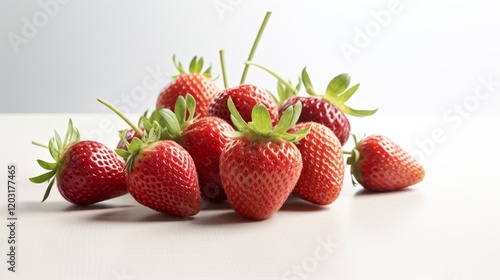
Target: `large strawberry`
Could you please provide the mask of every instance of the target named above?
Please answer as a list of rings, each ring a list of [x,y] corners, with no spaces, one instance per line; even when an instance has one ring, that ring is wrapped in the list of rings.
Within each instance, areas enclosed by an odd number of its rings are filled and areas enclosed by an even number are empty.
[[[342,188],[345,168],[342,147],[338,139],[328,127],[318,123],[311,122],[307,123],[301,123],[294,126],[289,132],[294,132],[309,128],[309,132],[297,145],[302,157],[303,167],[300,177],[293,191],[296,196],[313,203],[320,205],[326,205],[330,204],[337,199]]]
[[[220,164],[220,172],[223,186],[231,206],[240,215],[247,218],[257,220],[266,219],[281,208],[296,184],[302,169],[302,159],[299,151],[293,143],[304,137],[309,129],[298,131],[292,134],[286,131],[295,124],[300,114],[300,103],[294,108],[290,107],[283,115],[276,127],[272,128],[272,121],[270,115],[265,106],[260,104],[255,106],[252,112],[252,121],[247,123],[237,111],[233,102],[229,98],[228,107],[231,112],[234,125],[239,131],[226,133],[234,138],[225,147],[221,155]]]
[[[278,94],[280,98],[281,105],[279,109],[281,115],[286,109],[300,101],[303,105],[303,112],[299,119],[299,122],[318,122],[328,127],[332,130],[343,145],[347,142],[350,132],[350,124],[348,119],[345,114],[360,117],[373,115],[378,110],[356,110],[344,104],[357,90],[360,84],[357,84],[348,89],[350,82],[350,76],[347,74],[341,74],[336,76],[329,82],[324,95],[317,94],[314,89],[306,68],[303,69],[299,81],[299,85],[295,87],[273,71],[259,64],[251,62],[247,62],[247,64],[256,66],[266,71],[278,79]],[[300,87],[300,81],[302,82],[309,96],[306,97],[298,96]]]
[[[158,140],[162,129],[158,126],[155,127],[144,133],[141,140],[134,138],[130,144],[124,141],[128,147],[128,151],[122,150],[116,150],[122,156],[128,158],[126,166],[126,175],[127,187],[130,193],[139,203],[157,211],[183,217],[195,215],[201,210],[201,199],[195,165],[189,153],[174,141],[166,140]]]
[[[39,176],[30,178],[30,181],[37,183],[42,183],[50,181],[42,201],[45,201],[49,196],[52,186],[56,181],[60,193],[69,202],[80,205],[86,205],[117,197],[127,193],[124,169],[124,162],[110,149],[98,142],[94,141],[80,141],[80,136],[78,130],[74,128],[70,119],[64,141],[61,138],[57,132],[55,132],[55,137],[51,138],[48,145],[49,151],[55,162],[51,163],[42,160],[38,160],[39,165],[43,168],[50,171]]]
[[[378,135],[374,135],[363,138],[359,143],[354,136],[355,146],[351,153],[351,156],[347,159],[347,163],[351,166],[351,173],[354,179],[366,189],[373,191],[391,191],[405,188],[421,182],[425,176],[425,172],[422,166],[412,156],[391,140],[384,136]]]
[[[218,117],[230,123],[231,123],[231,113],[227,107],[227,103],[230,98],[232,99],[236,108],[244,120],[247,122],[251,120],[252,109],[258,104],[262,104],[269,112],[272,123],[276,124],[278,120],[278,109],[276,104],[270,94],[253,85],[246,84],[226,89],[218,93],[214,100],[209,104],[209,115]]]
[[[219,172],[219,162],[221,153],[223,148],[230,139],[223,132],[230,131],[234,131],[233,127],[225,121],[216,117],[208,117],[194,118],[196,107],[196,102],[192,96],[189,93],[184,100],[183,96],[178,98],[175,108],[175,112],[168,109],[163,109],[158,112],[163,116],[164,130],[160,138],[175,141],[188,151],[193,159],[196,166],[202,196],[208,200],[214,202],[226,201],[227,197],[222,187]],[[144,120],[147,129],[151,124],[149,119]]]
[[[202,116],[208,116],[208,107],[211,102],[219,91],[215,83],[211,79],[211,66],[203,72],[203,59],[195,56],[192,60],[189,67],[189,73],[186,73],[181,64],[177,62],[174,55],[174,63],[180,74],[161,91],[158,97],[156,105],[157,108],[165,108],[173,110],[177,99],[180,95],[184,97],[189,93],[195,98],[198,104],[198,113]]]

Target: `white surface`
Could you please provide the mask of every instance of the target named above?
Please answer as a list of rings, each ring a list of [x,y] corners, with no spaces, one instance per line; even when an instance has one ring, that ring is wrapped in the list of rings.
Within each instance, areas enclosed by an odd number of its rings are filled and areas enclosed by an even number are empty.
[[[433,280],[500,279],[500,237],[498,169],[497,159],[500,153],[494,142],[493,128],[500,120],[492,117],[470,117],[456,129],[447,129],[446,138],[424,160],[427,175],[423,182],[405,191],[379,194],[367,194],[359,187],[352,187],[347,177],[338,201],[327,207],[317,207],[294,198],[270,219],[254,223],[241,218],[226,205],[206,205],[198,215],[189,219],[181,219],[157,213],[137,204],[129,195],[85,208],[75,207],[63,200],[55,188],[46,203],[39,203],[46,186],[31,184],[27,178],[42,172],[35,162],[38,158],[49,159],[48,151],[29,144],[31,140],[48,141],[53,129],[64,131],[69,116],[73,118],[75,125],[83,131],[89,131],[108,119],[113,129],[124,128],[123,124],[114,115],[0,115],[3,133],[0,139],[2,175],[6,173],[6,163],[18,163],[18,264],[16,273],[8,272],[6,262],[6,190],[0,192],[0,231],[0,279],[100,279],[111,280],[146,279],[418,279]],[[361,120],[352,119],[354,134],[383,133],[409,150],[416,149],[415,141],[425,139],[436,128],[444,126],[442,119],[422,116],[396,117],[380,115]],[[102,142],[110,146],[116,145],[115,131],[103,134]],[[294,274],[299,269],[305,274]]]

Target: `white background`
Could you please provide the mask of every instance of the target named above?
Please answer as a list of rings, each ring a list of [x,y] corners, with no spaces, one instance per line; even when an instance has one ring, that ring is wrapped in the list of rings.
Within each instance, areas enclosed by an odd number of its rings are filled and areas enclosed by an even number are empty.
[[[254,60],[270,67],[290,79],[295,80],[302,68],[307,66],[318,91],[323,90],[331,78],[337,74],[346,72],[351,74],[353,83],[362,83],[359,91],[349,104],[354,107],[365,108],[379,107],[381,114],[440,114],[473,92],[480,76],[493,75],[498,81],[498,70],[500,42],[497,35],[500,24],[500,6],[494,1],[356,1],[272,1],[268,3],[233,0],[183,1],[69,1],[65,4],[58,4],[51,16],[41,7],[50,0],[38,1],[2,1],[0,5],[2,39],[0,43],[1,56],[0,91],[4,97],[0,105],[0,112],[42,113],[69,113],[106,112],[105,108],[94,100],[98,97],[109,100],[129,111],[139,113],[154,106],[158,92],[170,81],[169,76],[175,74],[171,59],[175,53],[186,65],[194,54],[201,56],[213,64],[215,74],[220,74],[218,49],[226,49],[228,74],[231,86],[237,84],[253,40],[266,11],[270,9],[273,13]],[[252,69],[247,81],[271,90],[275,88],[274,80],[259,69]],[[143,94],[138,93],[145,77],[150,76],[148,69],[158,69],[167,75]],[[479,107],[478,114],[497,114],[494,105],[499,103],[498,98],[491,98]],[[396,3],[390,18],[378,23],[375,18],[387,11],[392,2]],[[366,43],[356,45],[357,29],[370,34]],[[343,55],[342,44],[358,47],[359,52],[349,56]],[[14,48],[10,38],[13,33],[26,39]],[[29,38],[23,35],[27,21],[34,25],[36,32],[28,32]]]
[[[499,50],[500,6],[496,1],[413,1],[409,2],[373,1],[275,1],[265,3],[246,1],[70,1],[62,5],[17,48],[10,41],[14,33],[21,37],[26,24],[48,13],[41,7],[49,1],[9,1],[0,2],[1,33],[0,50],[0,120],[4,133],[0,139],[2,167],[14,162],[19,166],[19,274],[9,274],[1,256],[0,275],[6,279],[285,279],[407,279],[467,280],[472,279],[499,279],[500,240],[498,165],[499,150],[495,140],[499,122],[500,88]],[[94,99],[103,97],[134,116],[154,106],[157,94],[175,72],[170,59],[174,54],[187,65],[193,55],[200,55],[213,64],[214,74],[220,74],[218,51],[225,48],[230,85],[237,85],[253,39],[267,10],[273,12],[254,60],[270,67],[289,79],[295,79],[303,67],[307,66],[316,90],[324,89],[332,77],[343,72],[351,73],[353,83],[361,83],[358,93],[347,104],[360,109],[380,108],[375,116],[368,118],[351,118],[352,131],[358,135],[378,133],[390,137],[414,155],[426,168],[426,180],[409,191],[369,196],[353,186],[347,176],[340,199],[323,210],[294,200],[264,223],[248,223],[235,215],[227,205],[208,206],[192,220],[179,220],[149,211],[126,196],[86,210],[70,207],[55,190],[46,203],[39,204],[44,188],[30,183],[28,178],[41,172],[34,159],[48,159],[48,152],[30,144],[30,140],[47,141],[54,130],[63,131],[70,116],[86,139],[100,140],[112,148],[116,143],[116,131],[126,126]],[[274,90],[275,81],[259,69],[251,68],[247,81]],[[312,270],[310,266],[323,239],[336,243],[335,249]],[[7,228],[0,225],[0,255],[7,251]],[[302,277],[289,273],[292,268],[305,266],[310,270]],[[346,55],[341,49],[347,45],[357,48],[357,53]],[[6,195],[0,195],[0,213],[4,214]],[[364,42],[360,34],[372,31]],[[144,79],[155,83],[145,89]],[[391,5],[398,7],[395,13],[388,10]],[[150,71],[165,73],[161,78]]]

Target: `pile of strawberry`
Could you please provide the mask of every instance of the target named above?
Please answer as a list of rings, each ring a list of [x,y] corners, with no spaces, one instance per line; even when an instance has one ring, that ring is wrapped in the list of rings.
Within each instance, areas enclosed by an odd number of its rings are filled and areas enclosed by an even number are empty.
[[[223,51],[220,56],[225,87],[221,91],[211,78],[210,69],[203,70],[203,59],[195,57],[190,63],[188,72],[174,59],[174,64],[180,73],[159,94],[155,110],[142,116],[137,125],[106,101],[97,99],[127,122],[131,128],[120,132],[121,137],[115,151],[95,141],[81,141],[78,132],[70,120],[64,140],[56,133],[47,146],[35,143],[48,149],[55,162],[37,161],[48,172],[29,179],[35,183],[49,182],[43,201],[47,198],[55,181],[62,196],[73,204],[86,205],[120,196],[128,193],[141,204],[157,211],[183,217],[196,215],[201,209],[202,200],[218,203],[228,200],[232,208],[243,217],[256,220],[266,219],[280,209],[291,194],[317,205],[329,205],[338,198],[343,184],[346,162],[350,167],[351,179],[370,191],[394,191],[419,183],[424,178],[424,169],[415,159],[388,138],[376,135],[365,137],[358,142],[354,134],[355,148],[343,153],[342,148],[351,134],[351,128],[346,114],[360,117],[372,115],[377,110],[355,110],[344,104],[358,90],[359,84],[349,88],[350,79],[348,74],[338,75],[330,81],[324,95],[317,94],[304,67],[296,87],[268,68],[251,61],[257,45],[271,13],[267,13],[265,18],[246,64],[240,85],[227,87]],[[276,96],[244,81],[250,65],[263,69],[279,80]],[[298,95],[302,84],[309,96]]]

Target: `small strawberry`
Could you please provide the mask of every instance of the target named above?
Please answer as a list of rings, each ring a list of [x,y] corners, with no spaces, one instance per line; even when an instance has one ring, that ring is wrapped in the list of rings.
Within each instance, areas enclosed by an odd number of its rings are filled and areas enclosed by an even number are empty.
[[[42,183],[50,181],[42,201],[47,199],[53,185],[56,181],[60,193],[69,202],[80,205],[86,205],[117,197],[127,193],[124,169],[124,162],[110,149],[98,142],[92,141],[80,141],[80,136],[78,130],[74,128],[70,119],[65,137],[64,142],[56,131],[55,137],[51,138],[47,147],[55,162],[51,163],[42,160],[38,160],[39,165],[43,168],[50,171],[39,176],[30,178],[30,181],[37,183]],[[41,144],[33,143],[42,146]]]
[[[230,131],[234,131],[233,127],[225,121],[216,117],[208,117],[194,118],[196,107],[196,102],[192,96],[188,94],[185,99],[180,96],[175,104],[175,113],[168,109],[163,109],[158,112],[163,116],[163,121],[158,123],[163,123],[164,131],[161,136],[161,140],[172,140],[176,142],[189,152],[194,161],[198,175],[201,193],[203,197],[212,202],[220,202],[227,199],[220,180],[219,167],[220,155],[223,148],[230,139],[223,132]],[[150,126],[151,124],[149,119],[145,119],[146,128]]]
[[[134,199],[143,205],[157,211],[183,217],[195,215],[201,210],[201,198],[195,164],[188,152],[175,142],[170,140],[161,140],[162,137],[167,137],[171,130],[161,126],[155,117],[143,119],[144,131],[142,131],[131,122],[115,107],[106,101],[97,99],[103,104],[116,113],[134,129],[140,137],[134,139],[129,143],[126,138],[126,133],[122,133],[122,137],[127,149],[117,149],[116,153],[122,157],[127,159],[125,176],[128,190]],[[156,110],[152,115],[163,116],[163,111],[171,111],[167,109]],[[194,101],[191,95],[190,100]]]
[[[125,139],[127,142],[131,142],[133,138],[139,138],[139,140],[141,136],[133,129],[132,128],[130,129],[125,130]],[[122,138],[121,137],[116,147],[117,149],[121,149],[126,150],[127,148]],[[123,132],[124,131],[120,131],[120,136]],[[143,128],[140,129],[143,130]]]
[[[377,135],[373,135],[364,138],[358,143],[356,137],[354,137],[355,147],[351,152],[351,156],[347,159],[347,163],[351,166],[351,173],[353,178],[367,190],[376,191],[391,191],[405,188],[421,182],[425,176],[425,172],[422,166],[409,154],[398,145],[391,140],[384,136]]]
[[[359,117],[363,117],[373,115],[379,109],[371,110],[358,110],[348,107],[345,103],[358,90],[359,84],[357,84],[348,89],[350,82],[350,76],[347,74],[340,74],[333,78],[328,85],[325,94],[321,95],[314,91],[310,78],[305,67],[302,71],[301,77],[299,80],[299,84],[295,87],[273,71],[259,64],[251,62],[247,62],[247,64],[256,66],[271,74],[278,79],[278,94],[282,102],[279,111],[281,115],[286,108],[295,104],[300,101],[303,105],[303,111],[298,122],[317,122],[326,126],[332,130],[343,146],[347,142],[350,132],[350,124],[346,114]],[[303,97],[299,97],[300,80],[306,88],[306,92],[311,96]]]
[[[231,123],[231,113],[227,107],[227,103],[230,98],[233,100],[236,108],[244,120],[247,122],[251,120],[252,109],[258,104],[262,104],[269,112],[272,123],[276,124],[278,120],[278,109],[276,104],[270,94],[253,85],[246,84],[226,89],[218,93],[214,100],[209,104],[209,115],[218,117],[230,123]]]
[[[284,113],[277,126],[273,128],[270,114],[264,105],[260,104],[254,107],[251,114],[253,120],[247,124],[238,112],[231,98],[228,101],[228,105],[234,125],[239,131],[225,133],[234,138],[224,147],[220,160],[220,172],[223,186],[231,206],[238,214],[249,219],[260,220],[267,218],[280,209],[294,188],[302,170],[302,159],[299,151],[293,143],[304,137],[307,133],[308,129],[298,131],[293,134],[287,133],[287,130],[295,124],[300,114],[301,107],[299,102],[295,107],[291,107]]]
[[[189,73],[185,72],[181,64],[177,62],[174,55],[173,60],[175,65],[180,74],[162,90],[157,99],[156,108],[165,108],[173,110],[177,99],[180,95],[184,97],[189,93],[195,98],[198,104],[198,113],[202,116],[208,116],[208,107],[211,102],[219,91],[215,83],[211,79],[211,66],[203,72],[203,59],[195,56],[191,61],[189,68]]]
[[[333,132],[325,126],[318,123],[311,122],[307,123],[302,123],[295,125],[289,132],[293,133],[310,127],[309,133],[296,145],[302,155],[303,167],[300,177],[293,191],[296,196],[313,203],[320,205],[328,205],[335,201],[338,197],[342,188],[345,168],[341,144]]]

